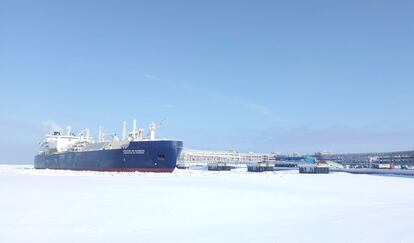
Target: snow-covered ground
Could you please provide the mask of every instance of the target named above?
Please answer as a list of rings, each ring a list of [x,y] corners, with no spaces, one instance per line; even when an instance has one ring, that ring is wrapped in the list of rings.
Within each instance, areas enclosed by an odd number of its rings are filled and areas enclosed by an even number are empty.
[[[35,170],[28,166],[4,166],[0,167],[0,242],[192,242],[414,242],[414,179],[408,178],[337,173],[326,175],[303,175],[296,172],[269,172],[261,174],[250,174],[242,171],[230,172],[217,172],[178,170],[171,174],[87,172]]]

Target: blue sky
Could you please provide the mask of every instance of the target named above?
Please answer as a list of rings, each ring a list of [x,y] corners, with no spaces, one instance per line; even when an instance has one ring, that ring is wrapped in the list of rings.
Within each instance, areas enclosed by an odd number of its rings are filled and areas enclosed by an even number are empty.
[[[75,129],[90,128],[95,134],[100,124],[108,132],[120,132],[123,120],[137,119],[140,126],[147,127],[148,122],[168,119],[158,133],[159,137],[180,138],[189,148],[252,151],[311,152],[325,149],[334,152],[380,151],[414,149],[414,13],[414,3],[410,1],[143,1],[39,1],[0,0],[0,7],[0,162],[31,162],[45,131],[41,123],[53,122],[62,127],[70,125]]]

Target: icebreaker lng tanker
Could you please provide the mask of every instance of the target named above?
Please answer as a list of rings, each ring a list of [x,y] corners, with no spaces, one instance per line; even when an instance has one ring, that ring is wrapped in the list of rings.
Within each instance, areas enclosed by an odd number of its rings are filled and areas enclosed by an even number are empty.
[[[175,140],[155,139],[155,132],[158,126],[152,122],[149,127],[149,134],[145,137],[143,129],[136,129],[136,123],[134,119],[134,127],[132,132],[126,135],[125,121],[122,139],[118,139],[116,135],[111,135],[111,140],[106,140],[100,128],[97,142],[91,138],[87,129],[76,135],[72,133],[69,126],[64,134],[59,131],[53,131],[45,137],[45,141],[41,143],[41,148],[39,154],[35,156],[34,165],[35,169],[58,169],[81,170],[114,171],[166,172],[172,172],[176,165],[177,158],[181,153],[183,145],[182,141]]]

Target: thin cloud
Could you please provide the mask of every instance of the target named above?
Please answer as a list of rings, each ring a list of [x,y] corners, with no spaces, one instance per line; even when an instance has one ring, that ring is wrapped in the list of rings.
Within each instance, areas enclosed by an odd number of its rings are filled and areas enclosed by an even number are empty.
[[[275,116],[271,110],[266,106],[262,105],[243,99],[239,97],[234,97],[215,91],[205,88],[206,87],[195,86],[189,83],[173,81],[168,79],[160,78],[154,75],[150,74],[144,74],[143,76],[144,78],[161,82],[177,85],[181,88],[192,92],[196,92],[212,98],[220,99],[227,102],[229,104],[238,106],[243,108],[248,109],[258,114],[265,116],[270,119],[274,121],[278,121],[282,122],[286,120]]]
[[[272,113],[268,107],[251,102],[246,101],[239,98],[234,98],[233,100],[235,104],[239,105],[252,110],[258,113],[265,115],[272,115]]]
[[[338,126],[332,127],[298,126],[298,127],[289,129],[273,128],[264,129],[253,132],[252,141],[257,145],[263,146],[271,150],[275,150],[286,153],[295,152],[310,153],[325,150],[336,153],[357,152],[374,152],[383,151],[406,150],[413,149],[408,145],[414,135],[414,130],[410,129],[398,130],[394,129],[382,130],[369,130],[359,127]],[[273,148],[268,147],[270,143]],[[389,141],[393,141],[392,145]]]
[[[175,105],[171,104],[164,104],[162,107],[166,109],[174,109],[177,107]]]
[[[58,125],[57,124],[57,123],[53,121],[48,120],[46,121],[42,121],[41,124],[42,128],[45,130],[51,131],[50,130],[56,131],[60,131],[63,129]]]

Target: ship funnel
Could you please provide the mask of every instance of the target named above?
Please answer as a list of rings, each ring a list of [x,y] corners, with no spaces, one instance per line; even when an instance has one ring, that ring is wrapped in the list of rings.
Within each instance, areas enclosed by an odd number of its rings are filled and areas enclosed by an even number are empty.
[[[123,127],[122,140],[125,140],[126,138],[126,121],[123,122]]]
[[[70,136],[71,134],[71,128],[72,127],[68,126],[66,128],[67,131],[67,135]]]
[[[101,142],[102,140],[102,128],[103,127],[99,126],[98,142]]]
[[[136,119],[134,119],[133,122],[133,140],[137,139],[136,138]]]
[[[156,124],[153,122],[151,124],[150,122],[149,128],[150,136],[150,140],[154,140],[155,138],[155,132],[157,128]]]

